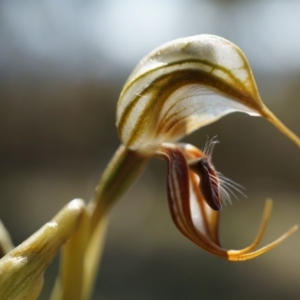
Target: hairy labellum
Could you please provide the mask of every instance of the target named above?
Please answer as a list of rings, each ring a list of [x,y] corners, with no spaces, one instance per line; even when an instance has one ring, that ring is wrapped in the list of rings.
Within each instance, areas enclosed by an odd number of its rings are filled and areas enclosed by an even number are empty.
[[[200,189],[207,204],[214,210],[218,211],[222,208],[221,204],[220,189],[220,185],[217,174],[213,166],[208,159],[204,157],[194,161],[189,164],[190,168],[200,177]]]

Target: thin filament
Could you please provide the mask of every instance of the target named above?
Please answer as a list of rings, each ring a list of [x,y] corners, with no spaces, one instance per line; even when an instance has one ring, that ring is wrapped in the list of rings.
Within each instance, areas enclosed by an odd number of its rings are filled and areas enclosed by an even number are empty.
[[[298,225],[295,225],[291,228],[284,234],[273,242],[267,245],[256,251],[248,253],[258,246],[264,234],[271,215],[272,209],[272,200],[267,198],[264,211],[261,224],[257,235],[255,239],[251,245],[243,249],[239,250],[230,250],[226,253],[228,253],[228,259],[232,261],[239,261],[248,260],[260,255],[272,249],[278,245],[298,229]]]
[[[227,251],[228,257],[227,259],[231,261],[243,261],[251,259],[256,257],[274,248],[284,241],[287,238],[291,235],[298,229],[298,225],[294,225],[294,226],[290,228],[287,232],[273,242],[267,245],[256,251],[249,253],[247,253],[240,255],[239,251],[237,251],[231,250]]]

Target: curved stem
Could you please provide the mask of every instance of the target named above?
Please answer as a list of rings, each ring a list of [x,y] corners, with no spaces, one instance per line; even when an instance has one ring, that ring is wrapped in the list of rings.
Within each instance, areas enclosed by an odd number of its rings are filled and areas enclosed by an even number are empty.
[[[97,187],[94,196],[88,206],[90,213],[90,225],[88,235],[89,235],[84,262],[84,284],[83,299],[89,299],[95,280],[96,273],[104,246],[107,220],[106,216],[109,210],[116,201],[124,194],[143,171],[148,161],[147,157],[143,156],[137,152],[132,151],[121,145],[111,160],[103,174]]]
[[[268,108],[264,106],[262,110],[262,115],[274,125],[285,135],[291,140],[300,148],[300,141],[299,137],[295,134],[280,121]]]
[[[88,206],[91,214],[91,219],[90,234],[92,235],[99,222],[117,200],[124,194],[143,171],[148,161],[148,157],[142,155],[136,151],[132,151],[122,145],[121,145],[111,160],[103,174],[97,187],[94,196]]]
[[[107,219],[107,213],[112,206],[128,189],[142,172],[148,161],[148,157],[143,156],[137,152],[132,151],[121,145],[111,160],[104,172],[96,189],[94,196],[87,207],[86,217],[80,224],[78,232],[75,237],[70,240],[64,248],[60,263],[62,272],[56,283],[51,299],[60,300],[76,299],[79,300],[87,300],[91,295],[100,259],[104,248]]]

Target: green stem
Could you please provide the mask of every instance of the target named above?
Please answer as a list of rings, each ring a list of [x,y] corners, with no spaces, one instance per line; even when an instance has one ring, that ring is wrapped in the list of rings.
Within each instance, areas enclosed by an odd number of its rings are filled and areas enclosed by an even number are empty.
[[[61,260],[61,271],[60,276],[57,280],[51,299],[60,300],[76,299],[81,300],[86,300],[90,298],[95,280],[99,263],[104,246],[107,220],[107,214],[111,207],[126,191],[143,171],[148,161],[148,157],[143,156],[137,152],[132,151],[121,145],[111,160],[103,174],[97,187],[94,196],[87,207],[87,213],[79,225],[78,231],[65,246]]]
[[[91,212],[91,221],[90,234],[92,234],[99,222],[112,206],[128,189],[141,173],[144,169],[148,161],[148,157],[142,155],[136,151],[132,151],[121,145],[108,165],[101,178],[93,198],[89,204],[89,208]]]
[[[147,157],[143,156],[137,152],[132,151],[121,145],[108,165],[102,176],[98,185],[94,196],[88,206],[90,210],[91,214],[89,233],[89,240],[85,256],[84,292],[84,300],[89,299],[94,283],[96,275],[96,271],[99,265],[100,258],[103,251],[106,229],[106,216],[109,210],[112,206],[129,188],[141,173],[144,169],[148,161]]]

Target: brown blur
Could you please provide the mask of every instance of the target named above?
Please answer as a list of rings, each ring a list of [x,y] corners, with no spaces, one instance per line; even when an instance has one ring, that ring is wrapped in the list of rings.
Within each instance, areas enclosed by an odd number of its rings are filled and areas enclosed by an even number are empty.
[[[271,110],[296,134],[300,135],[299,103],[300,79],[300,56],[295,56],[294,62],[268,71],[267,64],[262,67],[255,60],[261,41],[247,42],[246,27],[240,27],[239,18],[234,18],[234,14],[241,14],[249,8],[246,4],[233,5],[238,1],[212,1],[208,9],[206,1],[178,1],[184,9],[180,26],[158,38],[153,37],[151,45],[130,59],[130,63],[113,59],[123,48],[111,49],[112,54],[111,61],[103,58],[104,71],[100,75],[88,73],[89,65],[83,65],[84,72],[80,73],[81,64],[69,69],[53,58],[35,58],[25,46],[26,35],[18,45],[18,36],[4,36],[14,33],[4,20],[0,30],[0,40],[19,46],[0,60],[0,135],[1,139],[0,156],[0,217],[11,234],[16,246],[51,218],[66,203],[74,198],[90,199],[103,170],[119,144],[115,124],[115,106],[123,84],[139,59],[161,43],[180,36],[207,33],[221,35],[240,45],[250,60],[262,99]],[[106,248],[98,278],[94,299],[295,299],[300,298],[300,231],[295,234],[276,249],[252,261],[241,263],[229,263],[207,253],[193,245],[180,234],[172,223],[168,210],[165,187],[166,166],[164,161],[153,160],[147,170],[135,185],[117,205],[112,212]],[[265,199],[270,196],[274,201],[274,210],[264,243],[272,241],[293,225],[300,222],[299,149],[265,120],[241,114],[232,114],[194,133],[184,140],[202,148],[207,138],[217,135],[220,142],[215,149],[213,160],[216,168],[226,176],[246,187],[247,198],[232,199],[233,205],[224,206],[221,225],[221,239],[227,248],[241,248],[249,244],[254,238],[259,225]],[[46,275],[46,283],[41,299],[47,299],[57,270],[57,261],[49,269]],[[189,18],[189,12],[199,10],[202,16],[209,13],[213,6],[220,18],[205,24],[194,15]],[[95,65],[101,67],[101,59],[88,50],[93,48],[92,44],[81,49],[83,63],[91,63],[95,58]],[[112,14],[105,17],[112,18],[117,31],[121,36],[122,30],[118,28],[118,18]],[[149,39],[157,33],[148,30],[141,35]],[[271,47],[264,55],[273,65]],[[264,27],[255,28],[255,19],[250,31],[264,32]],[[127,10],[128,22],[138,13]],[[97,9],[108,9],[104,2],[99,1]],[[107,28],[106,34],[114,35],[114,28]],[[174,4],[167,1],[162,10]],[[125,43],[135,43],[136,38],[131,41],[126,37]],[[254,5],[259,9],[259,0]],[[152,22],[160,22],[153,17]],[[263,36],[269,34],[267,28]],[[35,62],[38,67],[31,67]]]

